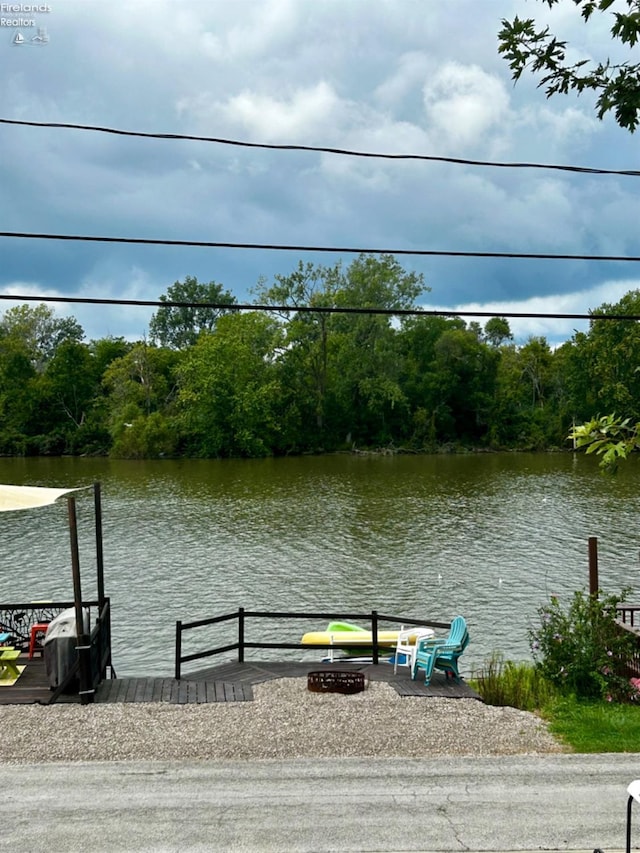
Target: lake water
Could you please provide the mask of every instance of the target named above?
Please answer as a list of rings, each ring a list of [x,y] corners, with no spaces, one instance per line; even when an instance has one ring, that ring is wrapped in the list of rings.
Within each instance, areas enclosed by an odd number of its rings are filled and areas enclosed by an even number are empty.
[[[106,592],[112,601],[113,659],[118,675],[171,675],[174,668],[175,623],[219,615],[237,609],[365,612],[374,608],[382,613],[447,621],[460,612],[468,621],[472,641],[465,655],[467,672],[497,650],[516,660],[529,659],[528,629],[536,623],[536,610],[553,593],[567,601],[573,591],[588,585],[587,541],[591,535],[599,538],[600,586],[608,592],[639,586],[640,516],[639,467],[634,456],[615,479],[601,476],[595,458],[569,454],[496,454],[424,456],[330,456],[259,460],[127,461],[100,459],[0,459],[0,482],[58,487],[102,484]],[[0,602],[73,599],[65,498],[37,511],[0,513]],[[96,598],[92,491],[77,495],[83,596]],[[203,631],[189,639],[185,654],[224,638]],[[303,631],[325,628],[315,623],[290,626],[285,641],[298,641]],[[313,660],[318,651],[288,653]],[[257,639],[266,628],[262,623],[247,640]],[[640,590],[630,599],[640,604]]]

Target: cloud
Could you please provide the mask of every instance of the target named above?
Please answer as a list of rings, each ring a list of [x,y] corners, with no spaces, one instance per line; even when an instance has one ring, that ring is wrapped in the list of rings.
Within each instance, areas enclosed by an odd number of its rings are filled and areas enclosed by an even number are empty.
[[[296,32],[301,14],[300,4],[289,0],[265,0],[261,3],[244,3],[240,19],[229,9],[202,35],[201,45],[207,56],[219,64],[233,63],[240,61],[255,60],[270,54],[289,42]]]
[[[466,65],[456,62],[448,62],[443,65],[434,76],[425,83],[423,89],[424,103],[427,126],[431,136],[437,141],[440,150],[445,149],[451,152],[462,152],[472,143],[476,146],[481,145],[489,132],[499,127],[508,118],[509,99],[504,82],[475,65]]]
[[[343,105],[330,85],[324,81],[319,81],[315,86],[294,89],[287,97],[276,97],[269,94],[248,91],[244,91],[230,98],[225,104],[217,105],[224,117],[229,123],[249,132],[252,139],[259,141],[272,142],[285,140],[296,141],[317,139],[323,128],[336,122],[341,123],[341,112]]]
[[[27,53],[2,42],[4,117],[267,142],[314,144],[354,150],[435,155],[510,162],[539,162],[635,168],[637,141],[609,121],[596,121],[588,97],[546,98],[527,74],[515,88],[495,46],[500,19],[492,5],[470,0],[436,4],[425,14],[422,0],[373,0],[369,3],[246,0],[242,2],[142,0],[103,5],[67,0],[48,15],[50,45]],[[304,152],[255,150],[205,142],[143,139],[68,130],[3,126],[0,214],[5,230],[259,243],[466,251],[520,251],[635,255],[640,207],[636,178],[588,176],[549,171],[358,158]],[[21,281],[43,293],[138,293],[154,298],[187,274],[221,282],[243,300],[259,276],[290,273],[299,259],[334,264],[341,254],[215,250],[9,240],[2,242],[1,292]],[[633,275],[628,265],[401,256],[402,264],[424,274],[435,300],[458,305],[564,297]],[[606,30],[585,26],[576,9],[552,9],[522,0],[503,0],[499,15],[553,19],[564,36],[598,56],[612,41]],[[93,336],[107,317],[111,334],[117,318],[125,335],[140,335],[142,325],[130,312],[87,311]]]
[[[416,51],[410,51],[399,56],[395,70],[376,87],[373,94],[376,101],[387,108],[393,109],[408,95],[418,87],[422,85],[427,78],[431,63],[426,54]]]
[[[615,281],[607,281],[588,289],[558,295],[536,296],[520,300],[500,300],[484,302],[480,301],[447,306],[439,305],[424,305],[425,310],[438,311],[453,311],[468,321],[475,320],[483,326],[489,318],[485,317],[476,318],[465,312],[490,312],[492,316],[503,316],[511,313],[532,315],[573,314],[587,315],[593,310],[605,304],[616,304],[628,291],[640,289],[640,278]],[[575,331],[587,331],[589,327],[589,320],[568,319],[530,316],[509,318],[509,323],[516,343],[521,345],[530,337],[545,337],[551,345],[557,345],[570,338]]]

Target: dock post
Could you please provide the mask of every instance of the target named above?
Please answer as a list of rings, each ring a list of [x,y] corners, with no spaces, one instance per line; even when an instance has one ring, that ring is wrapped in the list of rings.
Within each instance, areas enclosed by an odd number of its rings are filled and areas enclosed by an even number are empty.
[[[175,665],[175,679],[180,681],[181,675],[181,647],[182,625],[181,620],[176,620],[176,642]]]
[[[95,527],[96,556],[97,576],[97,587],[99,611],[101,612],[104,606],[105,600],[104,577],[104,561],[103,542],[102,519],[101,486],[100,482],[94,482],[94,505]]]
[[[590,595],[598,595],[599,590],[598,567],[598,560],[597,537],[589,537],[588,542],[589,576],[589,591]]]
[[[98,621],[99,629],[98,642],[100,669],[100,680],[106,679],[106,666],[111,664],[111,637],[110,626],[105,626],[102,620],[102,615],[105,607],[104,564],[102,517],[101,488],[100,482],[94,482],[94,510],[96,554],[98,606]],[[108,645],[108,653],[104,668],[101,664],[104,658],[104,645]]]
[[[80,701],[82,705],[94,702],[94,691],[92,686],[90,637],[85,633],[80,571],[76,508],[75,497],[68,497],[68,510],[71,545],[71,555],[74,595],[76,630],[76,635],[79,669],[79,687]]]
[[[244,613],[245,612],[243,607],[239,607],[238,612],[238,663],[244,663],[244,644],[245,640],[244,635],[245,624]]]
[[[379,662],[378,633],[378,615],[376,610],[372,610],[372,630],[373,652],[373,664],[377,665]]]

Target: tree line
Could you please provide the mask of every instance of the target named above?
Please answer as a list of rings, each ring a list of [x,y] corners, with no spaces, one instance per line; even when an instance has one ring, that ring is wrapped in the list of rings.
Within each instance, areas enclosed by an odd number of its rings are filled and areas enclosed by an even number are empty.
[[[620,412],[640,422],[640,329],[634,320],[597,321],[598,313],[640,314],[640,291],[631,291],[616,305],[603,305],[594,310],[590,327],[554,350],[544,337],[531,337],[522,345],[515,345],[507,319],[495,316],[482,325],[455,317],[321,312],[302,308],[412,309],[427,289],[421,276],[403,269],[393,256],[360,256],[347,267],[300,264],[291,274],[258,283],[254,294],[257,304],[273,306],[273,311],[239,311],[234,296],[216,282],[202,283],[189,276],[169,287],[150,323],[147,338],[133,342],[117,336],[88,341],[74,317],[59,318],[46,304],[17,306],[0,314],[0,453],[7,455],[111,455],[124,458],[193,457],[245,457],[386,448],[418,452],[448,449],[540,450],[566,447],[571,427],[603,412]]]

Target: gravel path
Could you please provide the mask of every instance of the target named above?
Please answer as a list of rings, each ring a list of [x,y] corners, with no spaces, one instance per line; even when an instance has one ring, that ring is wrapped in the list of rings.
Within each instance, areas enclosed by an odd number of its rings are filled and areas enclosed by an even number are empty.
[[[438,755],[472,755],[477,756],[553,753],[567,751],[548,731],[545,723],[532,714],[514,709],[489,706],[475,699],[455,699],[400,697],[388,684],[371,682],[363,693],[349,695],[309,692],[306,679],[288,678],[268,682],[254,687],[255,701],[199,705],[147,704],[55,705],[3,706],[0,711],[3,733],[0,763],[20,763],[56,761],[211,759],[283,759],[309,757],[428,757]]]

